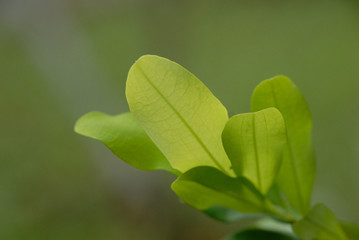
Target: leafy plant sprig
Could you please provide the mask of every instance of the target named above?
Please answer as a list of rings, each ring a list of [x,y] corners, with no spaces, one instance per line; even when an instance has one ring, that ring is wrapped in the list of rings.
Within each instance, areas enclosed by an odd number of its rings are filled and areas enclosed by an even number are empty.
[[[179,176],[172,185],[172,189],[183,201],[217,219],[227,222],[245,218],[260,218],[269,217],[292,226],[292,232],[288,233],[258,227],[241,231],[224,239],[230,240],[251,239],[284,239],[323,240],[350,240],[359,239],[359,229],[355,225],[338,221],[330,210],[324,204],[316,204],[311,208],[310,202],[315,175],[315,159],[311,137],[312,121],[308,105],[299,90],[287,77],[279,76],[264,81],[257,86],[253,93],[251,101],[251,113],[238,114],[228,119],[227,110],[202,82],[180,65],[161,57],[149,55],[140,58],[129,70],[126,88],[126,96],[131,112],[113,116],[98,112],[91,112],[78,119],[75,128],[76,133],[101,141],[118,157],[132,166],[144,170],[164,170]]]

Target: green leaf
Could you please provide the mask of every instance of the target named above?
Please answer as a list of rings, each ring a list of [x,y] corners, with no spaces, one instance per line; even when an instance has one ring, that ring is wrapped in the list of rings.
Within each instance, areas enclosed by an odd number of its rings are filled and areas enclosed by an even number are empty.
[[[349,240],[358,240],[359,238],[359,230],[358,226],[354,224],[349,222],[345,222],[341,221],[340,224],[342,228],[347,236]]]
[[[276,107],[281,113],[285,122],[287,138],[287,144],[283,152],[283,160],[277,181],[280,187],[288,198],[288,200],[299,213],[306,214],[310,206],[310,201],[315,175],[315,159],[311,137],[312,122],[309,108],[303,96],[294,84],[286,77],[282,76],[278,76],[264,81],[257,86],[252,96],[251,107],[253,111],[258,111],[270,107]]]
[[[323,204],[316,204],[307,215],[301,220],[293,224],[293,230],[301,239],[306,240],[347,240],[344,232],[339,223],[336,219],[333,213]]]
[[[222,240],[299,240],[293,236],[288,235],[288,234],[277,232],[267,230],[255,229],[247,229],[242,231],[241,231],[231,236],[224,239]]]
[[[126,113],[114,116],[112,116],[99,112],[91,112],[81,117],[77,122],[75,126],[75,131],[80,134],[100,141],[106,145],[115,155],[129,164],[137,168],[144,170],[151,170],[162,169],[178,175],[178,171],[172,168],[164,156],[147,135],[143,129],[137,124],[131,113]]]
[[[126,90],[126,94],[130,109],[139,123],[169,161],[172,167],[182,172],[184,172],[194,167],[203,165],[215,167],[228,174],[233,175],[233,171],[230,168],[230,162],[224,150],[221,140],[221,134],[228,119],[227,111],[218,99],[208,90],[204,84],[188,71],[179,65],[164,58],[156,56],[147,55],[140,58],[131,68],[128,75]]]
[[[194,168],[182,174],[172,185],[173,191],[184,201],[188,204],[198,209],[203,210],[208,209],[214,206],[220,206],[232,209],[244,213],[258,213],[267,212],[265,199],[250,183],[243,178],[233,178],[226,175],[217,169],[212,167],[203,166]]]
[[[224,222],[234,222],[240,220],[249,220],[258,219],[264,216],[263,214],[245,214],[228,208],[220,206],[214,206],[204,210],[202,211],[207,214],[209,216],[217,220]]]
[[[275,108],[269,108],[253,113],[249,113],[241,114],[231,117],[224,129],[222,136],[224,147],[232,163],[233,169],[238,176],[243,176],[250,180],[263,194],[266,194],[271,187],[277,176],[281,162],[283,147],[286,141],[286,137],[284,121],[280,112]]]

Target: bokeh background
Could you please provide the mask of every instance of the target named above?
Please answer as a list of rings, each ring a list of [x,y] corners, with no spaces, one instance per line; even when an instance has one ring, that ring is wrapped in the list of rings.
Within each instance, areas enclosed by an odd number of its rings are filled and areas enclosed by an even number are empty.
[[[359,173],[359,2],[347,0],[303,1],[255,0],[197,0],[166,1],[156,0],[0,0],[0,239],[15,240],[21,239],[52,240],[68,239],[107,240],[117,239],[130,240],[144,239],[151,240],[214,240],[241,227],[242,223],[230,224],[218,223],[181,202],[169,188],[174,176],[164,172],[146,172],[135,169],[118,160],[101,144],[73,133],[73,126],[77,118],[88,111],[97,110],[112,114],[128,111],[124,91],[127,72],[136,59],[145,54],[155,54],[174,60],[187,68],[200,78],[228,108],[230,115],[248,111],[251,92],[260,81],[282,73],[292,78],[305,96],[312,111],[314,122],[314,140],[316,145],[318,172],[314,192],[313,202],[323,202],[333,209],[338,217],[359,223]]]

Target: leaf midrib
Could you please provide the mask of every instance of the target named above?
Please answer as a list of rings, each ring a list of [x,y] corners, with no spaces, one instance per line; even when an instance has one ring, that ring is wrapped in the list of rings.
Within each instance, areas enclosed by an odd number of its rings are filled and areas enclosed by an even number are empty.
[[[194,137],[201,146],[203,149],[212,160],[217,167],[224,172],[226,172],[225,170],[219,163],[200,138],[195,132],[189,124],[181,115],[175,108],[165,97],[154,84],[145,73],[138,61],[137,66],[138,68],[146,80],[159,95],[171,109],[178,117],[181,121],[186,127]]]
[[[255,156],[256,166],[257,179],[258,183],[258,187],[262,192],[262,184],[261,177],[260,166],[258,157],[259,153],[258,155],[257,139],[256,134],[255,115],[257,113],[253,113],[252,116],[252,129],[253,139],[254,143],[253,144]]]
[[[295,185],[298,190],[297,192],[301,207],[303,211],[305,210],[305,206],[299,179],[299,175],[298,173],[297,166],[293,152],[291,144],[289,140],[288,131],[287,132],[287,127],[285,124],[285,127],[286,131],[285,131],[288,148],[290,156],[290,161],[292,166],[293,166],[292,170],[294,178]],[[278,100],[277,102],[276,96],[273,85],[272,81],[270,84],[273,97],[275,105],[279,107]]]

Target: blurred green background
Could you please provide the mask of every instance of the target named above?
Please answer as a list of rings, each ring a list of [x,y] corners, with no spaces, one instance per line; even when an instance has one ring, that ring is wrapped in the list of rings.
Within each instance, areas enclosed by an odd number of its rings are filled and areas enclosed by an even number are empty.
[[[121,0],[31,0],[0,0],[0,238],[9,240],[26,239],[59,239],[188,240],[214,240],[241,227],[243,223],[229,224],[218,223],[199,212],[181,203],[170,189],[170,183],[175,179],[165,172],[144,172],[133,168],[118,160],[101,144],[73,133],[73,125],[77,118],[88,111],[97,110],[112,114],[120,113],[128,110],[124,94],[126,75],[133,62],[143,54],[155,54],[174,60],[187,68],[200,78],[228,108],[230,115],[248,111],[251,92],[260,81],[282,73],[293,79],[308,101],[313,114],[318,173],[312,202],[324,202],[341,218],[359,223],[359,173],[359,1],[346,0],[306,1],[246,0],[199,1]]]

